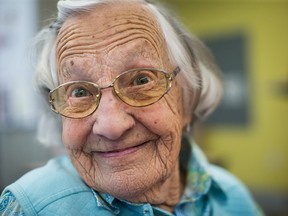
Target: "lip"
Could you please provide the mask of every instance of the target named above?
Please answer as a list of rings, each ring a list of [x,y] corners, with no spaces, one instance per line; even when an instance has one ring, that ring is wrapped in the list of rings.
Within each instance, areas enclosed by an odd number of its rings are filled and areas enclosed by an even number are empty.
[[[126,148],[120,149],[104,152],[99,151],[95,151],[94,153],[102,157],[109,158],[116,158],[126,156],[130,154],[132,154],[144,147],[150,142],[145,142],[138,145]]]

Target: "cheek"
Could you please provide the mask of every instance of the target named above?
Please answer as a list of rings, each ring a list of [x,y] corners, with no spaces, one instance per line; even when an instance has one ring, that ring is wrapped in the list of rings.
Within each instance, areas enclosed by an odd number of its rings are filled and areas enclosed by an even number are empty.
[[[183,123],[184,119],[183,115],[182,98],[180,97],[175,97],[175,95],[169,94],[163,98],[158,102],[152,105],[145,108],[141,108],[135,115],[136,119],[142,124],[146,126],[149,130],[155,133],[160,136],[170,133],[170,134],[180,136],[182,132]]]
[[[150,113],[144,116],[139,118],[142,124],[146,126],[149,130],[156,134],[160,136],[164,136],[169,134],[171,135],[175,135],[175,133],[179,133],[181,130],[181,122],[178,116],[175,115],[164,111],[162,109],[162,111],[155,113],[150,114]]]
[[[178,88],[174,88],[158,102],[141,110],[135,116],[138,120],[142,124],[151,131],[156,134],[160,137],[157,147],[159,153],[158,155],[163,158],[170,158],[172,163],[176,161],[178,157],[181,145],[182,131],[184,124],[184,119],[182,102],[182,98]]]
[[[159,136],[159,143],[157,144],[158,154],[163,157],[170,158],[176,160],[177,157],[180,150],[182,133],[182,119],[181,112],[177,112],[177,106],[173,105],[172,107],[168,103],[166,99],[162,101],[157,103],[149,107],[145,108],[139,112],[135,116],[136,119],[150,131]]]
[[[67,149],[72,149],[77,150],[83,148],[86,139],[88,135],[90,130],[91,130],[88,123],[83,121],[86,121],[84,120],[77,120],[73,119],[63,118],[62,122],[62,137],[63,143]]]

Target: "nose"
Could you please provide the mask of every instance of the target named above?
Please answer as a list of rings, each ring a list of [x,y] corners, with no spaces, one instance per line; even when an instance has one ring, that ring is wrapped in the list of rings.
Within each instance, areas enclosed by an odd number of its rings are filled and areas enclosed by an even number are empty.
[[[125,132],[129,130],[135,125],[135,121],[132,115],[127,112],[127,105],[114,96],[111,89],[112,88],[108,89],[102,90],[102,94],[101,98],[100,103],[95,113],[94,112],[95,119],[93,127],[93,133],[97,135],[105,137],[110,140],[115,140],[121,137]]]

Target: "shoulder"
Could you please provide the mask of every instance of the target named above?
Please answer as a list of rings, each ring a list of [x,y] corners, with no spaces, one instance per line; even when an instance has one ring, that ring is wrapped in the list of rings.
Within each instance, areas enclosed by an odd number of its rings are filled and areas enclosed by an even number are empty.
[[[87,200],[93,200],[93,195],[90,188],[82,181],[70,161],[69,157],[63,156],[65,157],[56,158],[51,160],[44,166],[34,170],[26,174],[14,183],[10,185],[5,189],[3,195],[10,191],[15,196],[17,201],[23,209],[26,215],[37,215],[38,212],[61,206],[63,210],[72,206],[77,209],[81,205],[88,205],[79,200],[79,196],[83,197],[83,201],[87,202]]]
[[[41,190],[41,193],[50,193],[54,191],[63,190],[67,188],[72,188],[80,186],[84,186],[80,177],[74,168],[70,160],[66,155],[62,157],[54,158],[49,161],[45,166],[35,169],[29,172],[23,176],[12,185],[15,186],[21,186],[25,191],[30,192],[30,190],[34,191],[37,189]]]
[[[221,186],[221,188],[225,190],[225,191],[233,189],[234,191],[235,187],[241,189],[241,190],[245,190],[243,183],[236,177],[232,174],[223,168],[214,165],[210,165],[209,167],[209,171],[214,181]]]
[[[224,210],[230,214],[237,215],[261,215],[259,210],[252,196],[249,191],[241,181],[233,175],[224,169],[220,167],[214,165],[210,165],[210,169],[209,170],[212,177],[213,181],[211,192],[211,197],[215,206],[220,205]]]

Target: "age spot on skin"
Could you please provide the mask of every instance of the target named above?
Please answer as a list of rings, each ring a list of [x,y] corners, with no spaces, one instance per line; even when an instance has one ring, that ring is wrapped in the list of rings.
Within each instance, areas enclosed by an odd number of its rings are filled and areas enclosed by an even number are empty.
[[[72,59],[70,62],[71,67],[72,66],[74,65],[74,61]]]

